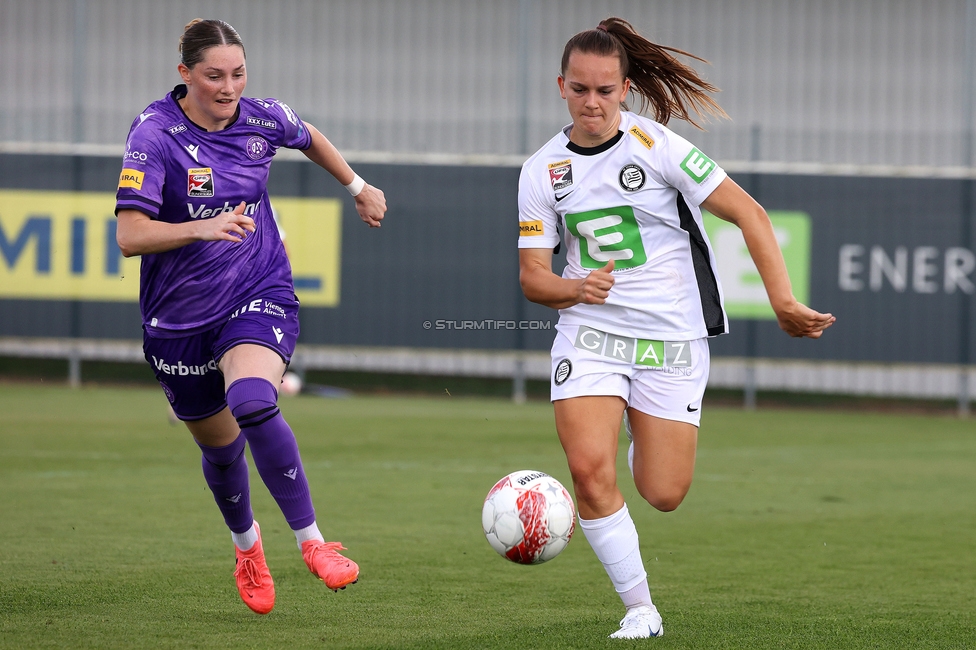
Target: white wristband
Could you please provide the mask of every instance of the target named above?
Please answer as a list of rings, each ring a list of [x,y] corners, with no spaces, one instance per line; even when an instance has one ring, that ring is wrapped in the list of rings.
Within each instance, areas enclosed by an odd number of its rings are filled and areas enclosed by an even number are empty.
[[[354,178],[351,183],[345,185],[345,187],[353,197],[358,196],[362,191],[366,184],[364,180],[357,174],[354,174]]]

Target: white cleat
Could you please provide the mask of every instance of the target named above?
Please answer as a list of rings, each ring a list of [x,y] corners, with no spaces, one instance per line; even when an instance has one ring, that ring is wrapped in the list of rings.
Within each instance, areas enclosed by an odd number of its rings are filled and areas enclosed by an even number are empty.
[[[649,606],[639,606],[628,611],[620,623],[620,630],[610,635],[609,638],[633,639],[659,637],[664,635],[662,618],[656,608]]]

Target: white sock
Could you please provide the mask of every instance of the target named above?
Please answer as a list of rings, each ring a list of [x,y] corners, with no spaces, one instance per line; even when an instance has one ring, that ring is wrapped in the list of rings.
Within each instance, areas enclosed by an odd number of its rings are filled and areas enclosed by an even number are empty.
[[[243,533],[237,533],[231,532],[233,541],[236,547],[242,551],[250,550],[258,540],[258,534],[253,522],[251,528]]]
[[[642,606],[649,606],[656,609],[652,602],[647,580],[646,579],[632,589],[618,594],[627,610]]]
[[[300,549],[303,542],[313,540],[324,542],[324,538],[319,529],[316,522],[313,522],[312,524],[304,528],[293,531],[296,537],[297,542]]]
[[[619,511],[607,517],[593,520],[579,519],[580,526],[588,542],[603,565],[615,588],[627,608],[645,605],[653,607],[647,583],[647,575],[641,559],[637,531],[625,503]]]

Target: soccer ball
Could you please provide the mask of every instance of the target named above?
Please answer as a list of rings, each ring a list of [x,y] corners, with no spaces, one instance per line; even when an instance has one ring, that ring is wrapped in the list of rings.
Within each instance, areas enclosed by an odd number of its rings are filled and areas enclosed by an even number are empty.
[[[523,470],[512,473],[498,481],[490,490],[485,500],[482,513],[483,530],[491,547],[503,557],[520,564],[539,564],[555,558],[568,544],[575,528],[575,508],[570,494],[557,480],[540,471]]]
[[[280,391],[282,394],[291,396],[299,394],[302,389],[302,381],[300,377],[297,373],[290,371],[284,373],[282,378]]]

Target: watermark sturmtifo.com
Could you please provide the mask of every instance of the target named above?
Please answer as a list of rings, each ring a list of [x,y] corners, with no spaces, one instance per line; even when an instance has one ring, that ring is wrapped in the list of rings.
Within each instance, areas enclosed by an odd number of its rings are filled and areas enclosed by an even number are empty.
[[[427,330],[533,330],[552,330],[552,321],[534,320],[497,320],[493,319],[477,320],[449,320],[440,319],[433,321],[427,320],[423,321],[423,328]]]

